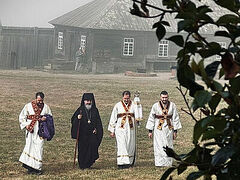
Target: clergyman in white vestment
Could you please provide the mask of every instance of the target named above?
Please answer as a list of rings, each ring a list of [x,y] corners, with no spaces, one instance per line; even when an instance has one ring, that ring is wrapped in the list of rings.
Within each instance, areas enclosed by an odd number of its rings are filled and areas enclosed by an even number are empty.
[[[43,149],[44,139],[41,138],[38,134],[39,124],[38,120],[43,120],[47,119],[43,116],[47,114],[52,115],[51,111],[48,105],[43,103],[44,98],[44,94],[42,92],[38,92],[37,94],[36,92],[36,99],[29,103],[25,105],[20,114],[19,117],[20,128],[26,130],[25,136],[26,140],[26,143],[23,151],[19,159],[19,161],[23,163],[23,167],[27,169],[29,174],[41,174],[42,172],[42,165]]]
[[[130,99],[131,94],[129,91],[125,91],[121,94],[123,95],[123,100],[119,102],[114,106],[109,123],[108,127],[108,131],[110,131],[110,136],[113,137],[111,138],[116,137],[117,149],[117,162],[118,168],[122,169],[123,168],[128,168],[133,166],[135,162],[136,152],[136,134],[135,129],[137,125],[137,123],[135,119],[135,116],[140,116],[136,114],[137,112],[137,105],[133,103]]]
[[[168,94],[166,91],[162,91],[160,95],[160,101],[156,103],[153,105],[145,128],[149,130],[149,135],[148,133],[149,138],[153,138],[154,153],[155,161],[155,166],[172,166],[172,162],[173,162],[172,158],[168,157],[164,150],[163,146],[164,147],[168,146],[168,147],[173,149],[173,140],[176,139],[177,135],[177,130],[181,128],[182,127],[180,121],[178,113],[176,107],[176,105],[168,100]]]

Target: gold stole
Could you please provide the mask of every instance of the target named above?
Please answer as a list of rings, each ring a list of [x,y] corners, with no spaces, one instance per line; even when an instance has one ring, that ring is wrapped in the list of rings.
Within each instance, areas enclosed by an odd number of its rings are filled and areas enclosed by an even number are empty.
[[[162,101],[159,101],[160,106],[162,113],[162,115],[156,115],[155,113],[154,117],[160,120],[159,121],[158,129],[160,129],[161,131],[162,127],[162,126],[165,120],[167,121],[167,124],[170,130],[174,129],[173,128],[173,127],[170,120],[172,117],[172,115],[168,115],[169,105],[170,107],[170,102],[168,101],[166,108],[162,103]]]
[[[126,118],[128,117],[130,128],[133,128],[133,124],[132,117],[134,118],[134,113],[130,113],[129,110],[131,106],[132,102],[131,100],[128,104],[128,106],[125,105],[123,101],[121,101],[122,104],[124,108],[125,112],[126,113],[121,113],[117,114],[117,118],[121,118],[122,117],[121,125],[121,129],[122,127],[123,129],[126,122]]]

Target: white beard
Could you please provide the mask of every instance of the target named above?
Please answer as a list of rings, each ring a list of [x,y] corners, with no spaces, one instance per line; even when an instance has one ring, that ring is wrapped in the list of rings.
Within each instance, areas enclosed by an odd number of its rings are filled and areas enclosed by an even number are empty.
[[[89,110],[91,109],[92,105],[85,105],[86,109]]]

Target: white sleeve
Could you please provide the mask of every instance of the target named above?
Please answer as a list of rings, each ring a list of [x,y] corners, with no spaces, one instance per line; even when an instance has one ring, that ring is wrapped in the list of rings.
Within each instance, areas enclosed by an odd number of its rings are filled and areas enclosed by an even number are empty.
[[[149,116],[146,126],[146,129],[151,130],[153,130],[155,125],[155,121],[154,114],[155,114],[154,105],[153,105],[150,113]]]
[[[177,130],[182,128],[181,124],[177,110],[176,106],[173,102],[172,104],[173,108],[173,114],[172,118],[174,130]]]
[[[25,105],[20,114],[19,117],[20,128],[23,129],[32,122],[30,121],[32,120],[28,120],[27,117],[28,113],[27,109],[27,105]]]
[[[46,110],[46,114],[48,114],[52,116],[52,113],[50,108],[47,104],[46,107],[47,105]]]
[[[108,131],[112,132],[113,134],[115,132],[115,128],[117,123],[117,113],[118,115],[117,105],[115,105],[112,111],[112,112],[109,123],[108,127]]]

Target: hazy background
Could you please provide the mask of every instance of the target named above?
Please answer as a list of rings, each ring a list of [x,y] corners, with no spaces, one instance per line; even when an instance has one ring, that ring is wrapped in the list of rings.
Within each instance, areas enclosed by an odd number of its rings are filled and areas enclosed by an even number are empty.
[[[0,0],[0,22],[5,26],[10,26],[33,27],[54,27],[48,23],[51,20],[58,17],[87,3],[93,1],[91,0]]]

